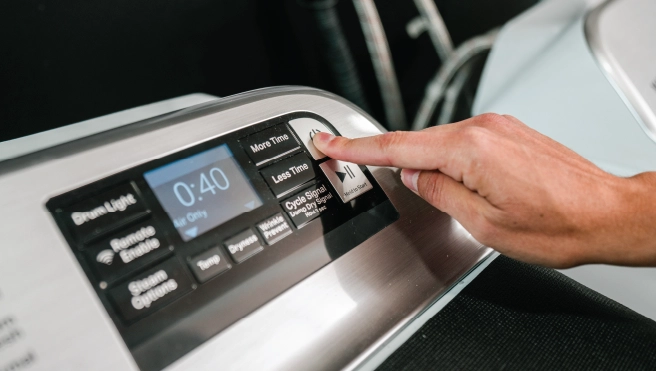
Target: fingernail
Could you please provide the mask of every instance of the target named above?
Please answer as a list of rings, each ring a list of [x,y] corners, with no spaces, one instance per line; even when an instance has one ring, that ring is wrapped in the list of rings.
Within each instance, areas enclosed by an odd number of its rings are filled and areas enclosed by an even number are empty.
[[[320,132],[313,136],[313,141],[316,145],[318,143],[325,144],[331,141],[335,138],[335,136],[331,134],[323,132]]]
[[[403,169],[401,173],[402,183],[403,181],[404,185],[417,194],[418,190],[418,186],[417,184],[419,175],[421,171],[417,170],[407,169]]]

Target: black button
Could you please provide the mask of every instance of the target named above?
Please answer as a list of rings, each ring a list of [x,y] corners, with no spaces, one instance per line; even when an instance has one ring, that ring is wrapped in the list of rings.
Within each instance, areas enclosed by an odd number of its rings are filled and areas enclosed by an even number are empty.
[[[109,291],[109,295],[115,304],[118,311],[125,320],[131,320],[152,313],[166,304],[192,290],[192,281],[185,272],[185,268],[176,258],[172,258],[161,264],[121,284],[117,287]]]
[[[98,273],[101,279],[108,281],[114,280],[120,276],[137,270],[170,252],[163,236],[162,229],[151,220],[147,220],[124,230],[100,241],[85,249],[85,254],[89,262]]]
[[[265,180],[277,197],[280,197],[291,192],[310,180],[316,177],[315,169],[313,168],[311,160],[303,152],[288,159],[279,162],[261,170],[261,173]]]
[[[224,244],[234,259],[239,263],[258,253],[264,249],[256,235],[250,228],[242,232],[225,241]]]
[[[132,184],[125,184],[96,196],[88,198],[69,207],[63,209],[63,220],[68,225],[70,230],[78,241],[88,241],[107,231],[136,219],[146,214],[148,210],[142,198],[141,198]]]
[[[321,215],[328,212],[336,213],[338,205],[335,197],[329,190],[324,182],[320,182],[315,185],[306,189],[282,202],[281,205],[298,229]]]
[[[285,124],[281,124],[271,128],[247,137],[241,140],[243,147],[253,162],[258,166],[288,154],[300,148],[301,147]]]
[[[203,283],[210,279],[231,268],[231,266],[228,262],[222,255],[218,247],[214,247],[190,259],[189,264],[199,282]]]
[[[292,233],[292,230],[285,218],[279,213],[257,224],[257,227],[267,244],[271,245]]]

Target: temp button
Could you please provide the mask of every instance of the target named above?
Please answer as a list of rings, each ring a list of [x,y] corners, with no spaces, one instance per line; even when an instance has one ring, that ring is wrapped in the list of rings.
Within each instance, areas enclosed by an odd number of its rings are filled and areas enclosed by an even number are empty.
[[[189,259],[189,265],[194,273],[199,282],[203,283],[231,268],[231,266],[222,255],[218,247],[213,247],[200,254]]]

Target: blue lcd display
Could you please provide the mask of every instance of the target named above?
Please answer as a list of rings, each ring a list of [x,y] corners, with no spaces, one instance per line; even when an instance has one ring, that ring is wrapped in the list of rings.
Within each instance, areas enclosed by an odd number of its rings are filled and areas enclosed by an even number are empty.
[[[188,241],[206,232],[243,213],[257,208],[262,205],[262,201],[245,175],[242,169],[234,158],[228,146],[224,144],[220,146],[187,158],[176,161],[145,173],[144,177],[164,209],[168,214],[183,240]]]

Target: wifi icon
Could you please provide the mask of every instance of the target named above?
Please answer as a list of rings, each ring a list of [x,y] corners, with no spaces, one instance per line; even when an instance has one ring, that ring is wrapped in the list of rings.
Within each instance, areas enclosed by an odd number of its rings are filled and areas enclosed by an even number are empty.
[[[111,265],[113,261],[115,253],[111,250],[109,249],[105,249],[107,250],[102,250],[97,256],[96,258],[97,262],[102,263],[107,265]]]

